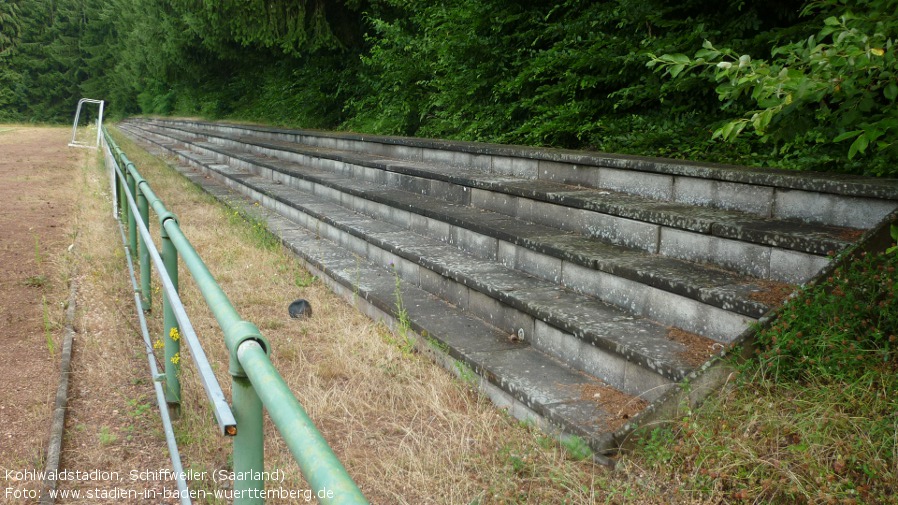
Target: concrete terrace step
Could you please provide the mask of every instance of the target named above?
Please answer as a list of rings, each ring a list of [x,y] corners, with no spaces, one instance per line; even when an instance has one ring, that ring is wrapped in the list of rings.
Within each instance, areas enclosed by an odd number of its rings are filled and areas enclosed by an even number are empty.
[[[462,170],[431,163],[399,163],[393,159],[361,153],[348,153],[334,149],[300,146],[288,141],[264,141],[251,136],[223,136],[188,128],[169,126],[173,130],[183,131],[195,139],[205,138],[214,143],[231,143],[254,148],[261,154],[277,157],[293,154],[301,155],[300,163],[310,164],[306,158],[315,157],[416,177],[400,186],[426,194],[437,194],[430,181],[443,181],[462,187],[486,190],[486,192],[444,191],[445,195],[457,202],[521,217],[527,213],[513,197],[527,199],[596,212],[687,231],[821,255],[844,248],[851,241],[843,237],[855,237],[857,229],[831,226],[807,227],[803,223],[755,217],[751,213],[661,201],[614,191],[580,187],[555,182],[496,175],[477,170]],[[573,220],[557,217],[550,224],[563,226]],[[507,196],[499,199],[489,197],[489,192]],[[540,215],[531,211],[527,217],[536,218]]]
[[[477,170],[420,163],[401,162],[381,156],[302,146],[283,141],[266,141],[247,136],[226,137],[193,128],[166,126],[193,139],[208,138],[210,142],[279,158],[330,171],[340,171],[353,177],[391,185],[426,195],[502,213],[525,221],[537,223],[661,255],[712,264],[747,275],[793,283],[803,283],[826,265],[828,254],[840,251],[861,234],[860,230],[834,226],[810,226],[794,221],[763,218],[749,213],[660,201],[610,191],[576,187],[547,181],[496,175]]]
[[[296,184],[289,178],[279,178],[276,174],[284,174],[342,190],[339,196],[324,194],[333,201],[346,203],[346,194],[366,199],[361,207],[355,199],[353,210],[373,214],[383,220],[420,231],[444,242],[465,247],[482,259],[493,260],[601,299],[635,313],[728,343],[741,333],[749,324],[769,310],[769,306],[755,298],[770,287],[757,280],[683,261],[651,255],[639,251],[606,244],[543,226],[523,223],[507,216],[460,205],[430,200],[423,196],[350,180],[344,175],[320,172],[293,164],[229,151],[219,147],[215,153],[220,161],[247,163],[246,169],[270,168],[275,173],[265,175],[285,184]],[[415,211],[424,216],[454,226],[447,231],[432,222],[425,222],[416,227],[406,219],[397,219],[394,212],[398,208]],[[372,212],[368,201],[381,202],[381,207]],[[323,193],[316,187],[305,187],[317,194]],[[204,143],[193,146],[202,150]],[[478,233],[477,237],[470,237],[472,231]],[[211,153],[205,160],[211,163]]]
[[[401,290],[404,307],[408,313],[412,331],[424,336],[432,343],[432,348],[426,349],[449,368],[463,375],[461,362],[480,378],[477,385],[497,404],[519,418],[533,420],[545,428],[581,437],[595,450],[601,453],[619,444],[627,432],[627,427],[646,404],[645,400],[622,393],[609,385],[572,368],[520,341],[511,341],[506,333],[415,287],[403,283]],[[396,316],[394,273],[380,266],[360,259],[353,253],[327,239],[323,239],[274,212],[262,210],[261,215],[269,227],[321,278],[329,280],[333,289],[355,303],[372,318],[390,320],[388,315]],[[183,166],[177,166],[179,171],[209,193],[232,206],[251,212],[260,212],[251,199],[240,195],[223,184]]]
[[[743,211],[777,219],[795,219],[805,222],[867,229],[877,224],[879,220],[894,209],[898,200],[898,180],[870,178],[838,174],[788,171],[603,153],[441,140],[288,129],[254,125],[225,124],[186,120],[150,120],[155,124],[192,128],[208,134],[247,135],[263,139],[278,139],[298,144],[414,161],[434,162],[445,166],[476,168],[487,172],[623,192],[660,200]]]
[[[566,151],[172,120],[138,120],[121,125],[128,135],[158,146],[204,175],[184,174],[220,197],[240,193],[242,205],[259,202],[270,228],[333,287],[374,318],[397,324],[396,289],[400,289],[413,331],[436,342],[434,355],[452,370],[457,359],[478,374],[480,388],[520,418],[534,418],[565,433],[582,436],[600,452],[620,443],[635,426],[677,402],[678,383],[707,384],[708,359],[752,334],[753,323],[764,319],[795,286],[812,278],[829,262],[828,253],[841,251],[898,206],[898,182],[835,177]]]
[[[494,262],[482,260],[434,240],[410,232],[406,229],[363,216],[304,191],[282,185],[240,169],[207,162],[189,152],[178,152],[181,158],[196,167],[224,176],[230,186],[318,234],[379,265],[392,265],[401,277],[441,297],[502,329],[506,335],[520,331],[533,345],[578,367],[631,394],[652,390],[650,398],[662,393],[664,385],[684,377],[713,354],[714,342],[697,336],[685,343],[670,339],[671,329],[593,299],[559,288],[552,283],[522,274]]]

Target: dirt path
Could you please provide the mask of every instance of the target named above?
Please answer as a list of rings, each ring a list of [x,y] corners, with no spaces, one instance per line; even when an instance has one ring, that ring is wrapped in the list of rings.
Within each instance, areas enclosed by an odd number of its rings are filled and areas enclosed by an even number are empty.
[[[72,224],[67,221],[74,204],[74,192],[68,190],[73,176],[86,153],[66,147],[68,129],[2,126],[0,130],[0,350],[0,385],[0,471],[40,468],[48,439],[53,398],[57,384],[60,343],[62,335],[63,307],[68,294],[66,265],[62,258],[72,240]]]
[[[54,399],[59,377],[60,350],[65,326],[64,310],[69,295],[68,280],[77,265],[78,296],[74,346],[60,471],[84,473],[58,482],[58,491],[82,493],[79,498],[59,498],[56,503],[173,503],[161,496],[161,489],[175,486],[149,479],[130,480],[131,473],[170,467],[134,312],[134,307],[119,233],[111,214],[106,174],[93,152],[67,147],[69,129],[0,126],[0,346],[0,504],[36,504],[42,488],[41,479],[33,473],[43,471]],[[147,490],[160,492],[145,500]]]

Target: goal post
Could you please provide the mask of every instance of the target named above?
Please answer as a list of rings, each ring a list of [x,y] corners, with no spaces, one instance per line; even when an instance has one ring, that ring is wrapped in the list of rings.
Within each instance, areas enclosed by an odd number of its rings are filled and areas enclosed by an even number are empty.
[[[99,100],[86,98],[82,98],[78,103],[75,118],[73,124],[72,137],[69,146],[74,147],[96,149],[99,145],[100,141],[104,106],[104,100]],[[82,107],[85,103],[98,104],[99,108],[96,127],[97,129],[96,141],[94,145],[77,139],[77,131],[82,109]]]

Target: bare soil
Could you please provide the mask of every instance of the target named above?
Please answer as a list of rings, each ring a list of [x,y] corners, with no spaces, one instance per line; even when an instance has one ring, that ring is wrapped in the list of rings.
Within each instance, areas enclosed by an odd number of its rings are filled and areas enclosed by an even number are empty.
[[[107,175],[94,151],[68,148],[68,128],[1,126],[0,131],[0,331],[2,377],[0,389],[0,504],[36,504],[43,485],[33,473],[43,471],[57,384],[70,276],[78,285],[72,365],[60,471],[87,472],[85,477],[59,481],[59,491],[81,491],[81,498],[57,499],[57,503],[171,503],[164,498],[144,499],[145,491],[174,485],[153,480],[130,480],[130,472],[170,468],[148,369],[141,347],[119,234],[111,212]]]
[[[66,273],[59,259],[71,243],[70,224],[66,221],[73,208],[73,193],[69,190],[72,176],[84,155],[83,151],[66,148],[67,130],[59,128],[36,128],[5,126],[0,128],[0,260],[0,367],[2,374],[0,398],[0,465],[12,470],[40,467],[49,433],[53,397],[58,380],[59,345],[62,333],[63,305],[68,295]]]

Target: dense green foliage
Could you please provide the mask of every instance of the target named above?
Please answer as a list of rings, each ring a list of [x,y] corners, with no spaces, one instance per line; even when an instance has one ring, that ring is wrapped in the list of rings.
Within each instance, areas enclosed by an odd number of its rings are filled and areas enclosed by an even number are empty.
[[[588,1],[422,0],[263,1],[113,0],[3,0],[0,11],[0,120],[65,121],[80,96],[105,97],[114,116],[142,113],[225,117],[306,127],[352,129],[367,132],[599,149],[609,151],[809,168],[894,173],[887,162],[860,163],[861,157],[893,151],[892,111],[894,0],[868,2],[853,15],[841,0],[805,4],[803,0],[718,2],[707,0]],[[869,61],[831,57],[829,48],[848,49],[865,45]],[[821,83],[848,69],[857,70],[856,78],[844,80],[835,95]],[[772,103],[782,85],[795,87],[790,103]],[[735,136],[747,124],[763,123],[758,135]],[[831,63],[825,73],[810,64],[822,53]],[[732,65],[743,54],[760,55],[747,66]],[[789,83],[778,82],[773,74],[785,68]],[[871,48],[884,51],[877,59],[869,57]],[[807,78],[820,85],[806,91]],[[851,119],[852,106],[864,120]]]
[[[368,53],[362,56],[366,71],[361,79],[366,88],[360,99],[349,105],[354,117],[350,127],[397,133],[560,146],[591,146],[599,148],[636,141],[651,150],[652,143],[625,135],[647,115],[670,130],[693,124],[689,119],[715,109],[707,106],[712,96],[701,81],[678,85],[675,93],[647,68],[645,52],[648,48],[683,49],[699,43],[705,38],[725,33],[728,40],[754,47],[771,33],[769,29],[788,22],[788,6],[758,2],[754,6],[704,1],[591,2],[582,0],[555,2],[456,1],[444,2],[410,2],[402,0],[384,0],[399,16],[378,12],[368,18],[373,26]]]
[[[11,106],[17,101],[13,88],[20,79],[19,75],[10,64],[10,56],[20,37],[21,27],[17,4],[5,3],[0,3],[0,120],[7,119]]]
[[[851,10],[839,11],[840,1],[824,0],[811,3],[804,13],[835,12],[839,15],[822,18],[818,32],[802,40],[773,48],[771,60],[756,59],[729,49],[717,49],[709,39],[692,59],[683,54],[668,54],[651,59],[650,66],[657,66],[673,78],[681,78],[694,69],[716,82],[718,97],[727,104],[750,102],[753,108],[745,117],[726,122],[713,133],[732,142],[749,126],[762,140],[771,144],[784,158],[814,155],[816,163],[880,174],[895,173],[898,151],[898,62],[895,52],[895,40],[898,35],[898,18],[883,13],[896,13],[898,2],[891,0],[858,4]],[[854,163],[843,165],[845,156]]]

